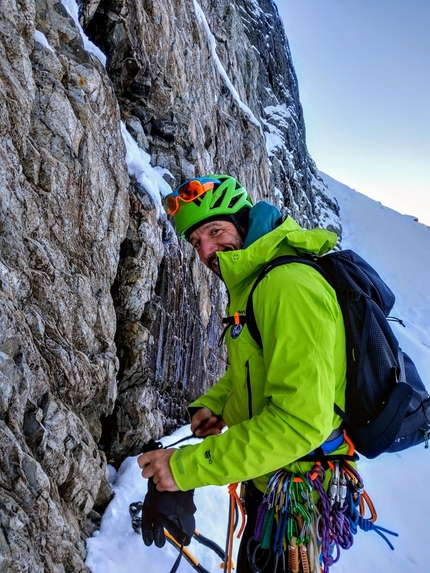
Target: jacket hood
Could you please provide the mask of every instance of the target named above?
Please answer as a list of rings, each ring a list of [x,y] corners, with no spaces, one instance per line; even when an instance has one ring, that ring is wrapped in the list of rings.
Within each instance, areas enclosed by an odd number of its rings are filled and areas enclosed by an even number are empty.
[[[248,219],[248,228],[246,238],[243,245],[243,249],[247,248],[253,243],[264,235],[278,227],[282,224],[282,216],[280,212],[277,208],[265,201],[261,201],[254,206],[249,212]]]
[[[243,250],[217,252],[222,276],[229,290],[243,281],[248,282],[254,280],[265,264],[276,257],[287,254],[312,255],[320,256],[331,250],[337,242],[337,235],[333,232],[320,228],[315,228],[310,230],[301,228],[289,215],[281,224],[281,215],[277,208],[264,201],[258,203],[250,210],[249,227]]]

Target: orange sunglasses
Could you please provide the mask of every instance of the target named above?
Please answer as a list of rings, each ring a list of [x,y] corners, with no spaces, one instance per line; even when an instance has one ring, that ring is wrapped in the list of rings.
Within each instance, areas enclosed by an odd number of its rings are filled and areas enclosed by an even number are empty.
[[[165,200],[167,208],[167,212],[171,215],[173,215],[179,210],[179,198],[184,202],[190,202],[201,196],[208,191],[214,188],[215,184],[213,181],[210,181],[203,183],[198,180],[193,180],[186,182],[174,192],[166,196]]]

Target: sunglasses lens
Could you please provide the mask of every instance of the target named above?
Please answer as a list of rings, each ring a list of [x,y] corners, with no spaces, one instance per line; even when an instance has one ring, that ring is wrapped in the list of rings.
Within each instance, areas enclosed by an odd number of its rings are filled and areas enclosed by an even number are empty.
[[[178,200],[179,198],[184,202],[190,202],[199,197],[214,187],[214,182],[210,181],[203,184],[197,180],[192,180],[182,185],[178,190],[173,193],[168,195],[165,199],[168,213],[173,215],[178,211],[180,204]]]
[[[184,185],[179,189],[178,193],[181,199],[185,201],[191,201],[204,193],[203,185],[198,181],[190,181]]]
[[[178,207],[178,203],[177,196],[172,194],[171,194],[166,197],[166,203],[169,214],[173,214],[177,211]]]

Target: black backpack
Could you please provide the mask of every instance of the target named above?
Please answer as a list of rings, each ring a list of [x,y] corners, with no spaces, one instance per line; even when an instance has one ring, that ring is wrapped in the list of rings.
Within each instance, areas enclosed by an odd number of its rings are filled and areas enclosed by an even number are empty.
[[[256,280],[247,302],[246,321],[251,335],[261,348],[261,337],[254,315],[252,296],[260,281],[274,268],[280,265],[296,262],[308,265],[320,272],[336,292],[343,315],[346,333],[347,367],[346,402],[344,412],[335,404],[334,409],[342,418],[348,434],[358,452],[369,458],[374,458],[384,452],[394,452],[406,449],[424,441],[427,448],[430,429],[430,398],[413,362],[401,349],[387,318],[395,302],[393,293],[371,266],[352,250],[332,252],[322,257],[282,256],[274,259],[265,266]]]

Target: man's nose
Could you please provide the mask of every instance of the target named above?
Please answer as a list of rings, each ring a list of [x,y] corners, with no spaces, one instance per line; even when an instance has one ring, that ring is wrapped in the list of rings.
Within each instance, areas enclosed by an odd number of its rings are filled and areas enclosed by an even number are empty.
[[[212,241],[208,240],[202,240],[200,246],[199,251],[199,255],[202,261],[205,262],[214,254],[215,250],[214,246]]]

